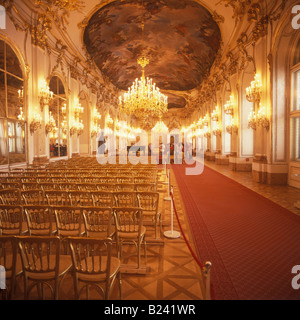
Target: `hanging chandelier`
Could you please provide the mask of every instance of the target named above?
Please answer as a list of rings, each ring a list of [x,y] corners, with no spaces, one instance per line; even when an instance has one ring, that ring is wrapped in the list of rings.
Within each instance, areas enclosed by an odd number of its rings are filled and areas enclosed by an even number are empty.
[[[152,129],[154,132],[161,133],[166,133],[168,132],[168,128],[160,118],[159,120]]]
[[[161,93],[159,89],[150,77],[145,78],[144,68],[149,64],[149,60],[143,55],[136,61],[141,66],[142,70],[142,75],[140,79],[136,78],[132,85],[124,95],[119,97],[119,105],[121,109],[126,113],[130,115],[134,115],[138,118],[143,119],[147,118],[148,116],[157,117],[161,117],[163,113],[167,112],[168,100],[167,96]],[[143,19],[141,25],[143,44],[144,42],[144,20]]]
[[[130,115],[134,115],[138,118],[145,118],[148,114],[154,117],[158,117],[164,113],[167,112],[168,100],[167,96],[161,93],[159,88],[156,85],[151,78],[145,78],[144,71],[144,67],[149,64],[149,60],[143,56],[137,60],[138,64],[142,66],[142,75],[140,79],[136,78],[132,85],[124,95],[122,100],[121,95],[119,98],[119,105],[123,111]]]

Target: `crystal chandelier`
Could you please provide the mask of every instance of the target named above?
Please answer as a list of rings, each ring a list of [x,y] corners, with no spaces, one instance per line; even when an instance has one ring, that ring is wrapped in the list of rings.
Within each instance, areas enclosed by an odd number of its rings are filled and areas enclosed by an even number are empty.
[[[255,74],[254,82],[253,80],[248,88],[246,88],[246,99],[250,102],[259,102],[261,97],[262,91],[262,84],[260,78],[258,74]]]
[[[128,88],[128,92],[124,93],[123,100],[121,96],[119,98],[119,104],[126,113],[130,115],[134,115],[138,118],[144,118],[148,115],[155,117],[160,117],[163,113],[167,112],[168,100],[167,96],[161,93],[159,88],[156,85],[151,78],[145,78],[144,71],[145,66],[149,64],[149,60],[143,56],[137,60],[139,65],[141,65],[142,69],[142,75],[140,79],[136,78],[131,87]]]
[[[129,87],[127,92],[123,96],[123,100],[121,96],[119,98],[119,105],[121,109],[126,113],[130,115],[134,115],[138,118],[143,119],[147,118],[149,116],[156,117],[160,117],[163,113],[167,112],[168,100],[167,96],[161,93],[159,89],[150,77],[145,78],[144,68],[149,64],[149,60],[143,55],[136,62],[141,66],[142,70],[142,75],[140,79],[136,78],[131,87]],[[144,19],[141,24],[143,43],[144,41]]]
[[[166,133],[168,132],[168,128],[161,119],[155,124],[155,126],[151,129],[155,132],[160,133]]]

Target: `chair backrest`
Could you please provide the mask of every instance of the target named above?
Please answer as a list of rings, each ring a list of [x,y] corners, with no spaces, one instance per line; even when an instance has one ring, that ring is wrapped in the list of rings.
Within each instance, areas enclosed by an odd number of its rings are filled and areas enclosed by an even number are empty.
[[[45,197],[46,195],[47,203],[48,205],[61,206],[65,206],[70,205],[70,199],[67,191],[53,190],[46,190],[45,192],[44,190]]]
[[[41,185],[37,182],[23,182],[22,185],[22,190],[34,190],[41,189]]]
[[[21,191],[21,193],[23,204],[28,205],[42,205],[46,203],[46,198],[44,197],[44,193],[42,190],[38,189],[33,189],[35,190],[26,190]]]
[[[114,196],[112,192],[100,191],[93,191],[95,192],[91,192],[93,201],[93,206],[106,207],[112,207],[115,205]]]
[[[137,207],[137,200],[136,193],[135,191],[133,192],[116,192],[114,193],[115,201],[115,205],[118,207]]]
[[[14,205],[18,205],[21,204],[21,193],[20,189],[16,188],[12,188],[8,189],[4,189],[0,190],[0,204]]]
[[[159,193],[157,192],[137,192],[138,206],[143,209],[143,211],[144,213],[149,212],[153,212],[153,214],[158,212],[159,202]]]
[[[21,183],[20,181],[11,181],[9,182],[1,182],[2,189],[21,189],[22,184]]]
[[[120,191],[124,191],[131,192],[135,191],[135,184],[131,183],[118,183],[120,184],[116,184],[115,191],[119,192]]]
[[[143,224],[143,211],[141,208],[135,207],[116,207],[118,208],[114,208],[114,212],[115,224],[117,233],[128,234],[138,233],[139,236],[141,233],[142,228]]]
[[[111,258],[112,240],[108,238],[106,239],[91,238],[73,237],[69,237],[68,241],[71,253],[72,260],[73,266],[73,270],[77,273],[79,278],[82,278],[88,280],[87,277],[92,276],[94,279],[96,275],[100,275],[99,281],[109,284],[111,265]],[[103,291],[103,297],[105,294]]]
[[[57,190],[61,190],[60,185],[56,183],[50,182],[41,182],[39,183],[43,191]]]
[[[88,191],[69,191],[68,193],[70,201],[70,205],[73,206],[91,206],[93,205],[93,201],[92,194]]]
[[[114,183],[99,183],[99,190],[104,191],[110,192],[114,192],[116,189],[116,184]]]
[[[17,237],[17,241],[22,262],[23,268],[23,272],[27,275],[34,275],[41,274],[46,279],[50,277],[57,280],[59,272],[60,241],[59,237],[33,236],[27,236],[23,237]]]
[[[58,184],[60,188],[60,190],[65,191],[78,191],[79,189],[78,185],[76,183],[70,182],[59,182]]]
[[[135,191],[138,192],[156,192],[157,188],[156,184],[154,183],[139,183],[135,184]]]
[[[22,206],[14,205],[0,205],[0,235],[20,235],[22,231],[23,214],[23,210]]]
[[[117,179],[117,183],[121,184],[124,183],[129,184],[134,182],[134,178],[133,177],[125,176],[117,176],[116,179]]]
[[[31,206],[27,205],[29,206],[24,206],[24,209],[26,217],[29,235],[37,235],[41,236],[42,235],[51,236],[53,231],[53,225],[54,223],[51,211],[49,206],[43,205],[45,206],[36,206],[38,205]]]
[[[16,237],[14,236],[6,236],[0,235],[0,266],[4,267],[6,277],[11,276],[13,271],[14,273],[14,269],[16,265],[16,256],[17,252],[16,247]],[[0,287],[2,290],[3,288],[0,285]],[[0,281],[2,280],[0,276]],[[0,272],[2,271],[1,269]]]
[[[113,213],[113,209],[110,207],[104,208],[106,207],[83,207],[82,210],[83,217],[85,228],[86,235],[89,237],[97,236],[97,238],[101,237],[102,238],[106,238],[111,236],[112,232]]]
[[[80,236],[82,231],[82,208],[78,207],[66,206],[54,206],[53,209],[54,210],[58,236]]]

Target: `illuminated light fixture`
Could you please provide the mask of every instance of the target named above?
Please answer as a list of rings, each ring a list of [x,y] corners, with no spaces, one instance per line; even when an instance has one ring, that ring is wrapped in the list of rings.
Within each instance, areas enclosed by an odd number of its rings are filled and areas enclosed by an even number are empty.
[[[209,123],[209,118],[207,114],[203,119],[203,126],[208,127]]]
[[[33,118],[30,124],[30,133],[32,134],[36,131],[41,127],[41,117],[39,113],[35,110],[33,113]]]
[[[40,103],[41,111],[43,111],[44,105],[49,105],[53,99],[53,92],[51,91],[50,90],[48,85],[47,84],[45,80],[43,80],[40,82],[39,89],[39,99]]]
[[[256,118],[256,114],[255,111],[250,111],[248,118],[248,128],[250,128],[254,130],[256,130],[257,124]]]
[[[18,116],[17,115],[18,122],[18,126],[24,129],[25,125],[25,120],[24,116],[23,109],[24,108],[20,107],[20,112]]]
[[[152,129],[154,132],[161,133],[166,133],[168,132],[168,128],[165,124],[161,119],[161,117],[159,120]]]
[[[91,126],[92,130],[91,131],[91,136],[94,137],[99,131],[100,133],[101,128],[99,123],[97,122],[101,120],[101,115],[98,111],[96,107],[94,110],[93,117],[93,122]]]
[[[55,119],[54,119],[52,114],[50,110],[49,117],[49,119],[45,126],[45,130],[47,135],[49,132],[53,132],[52,131],[57,129],[56,127],[56,123]]]
[[[238,132],[238,128],[236,124],[235,126],[235,123],[234,118],[231,118],[231,120],[230,124],[226,126],[226,132],[229,134],[235,133],[237,134]]]
[[[160,89],[156,85],[151,78],[149,80],[149,77],[145,78],[144,68],[149,64],[149,60],[145,56],[141,56],[136,62],[141,66],[142,70],[142,75],[140,79],[136,78],[131,87],[129,87],[127,93],[124,93],[123,98],[120,95],[119,100],[119,105],[122,110],[126,113],[130,115],[134,115],[138,118],[143,119],[147,118],[147,116],[158,117],[162,116],[162,114],[167,112],[168,101],[168,97],[160,92]],[[144,40],[144,19],[141,26],[142,30],[142,37]]]
[[[23,89],[24,88],[18,90],[18,98],[20,103],[23,104],[24,100],[24,93]]]
[[[74,135],[76,132],[78,136],[82,134],[83,132],[84,127],[83,122],[84,121],[80,120],[80,113],[81,115],[84,111],[84,109],[79,102],[78,99],[76,99],[74,107],[74,117],[71,123],[70,131],[70,135]]]
[[[259,102],[261,98],[262,90],[262,84],[260,78],[258,74],[256,74],[254,79],[255,80],[251,82],[251,85],[247,88],[246,89],[246,99],[250,102]]]
[[[210,138],[211,136],[210,130],[206,125],[203,130],[204,134],[205,139],[206,138]]]
[[[221,127],[219,123],[216,123],[215,128],[213,130],[213,134],[216,136],[221,136],[222,131]]]
[[[224,106],[224,110],[225,114],[229,115],[233,115],[233,107],[234,105],[233,98],[231,95],[230,98],[226,103]]]
[[[211,114],[211,117],[212,121],[218,121],[219,114],[218,110],[218,106],[217,105]]]

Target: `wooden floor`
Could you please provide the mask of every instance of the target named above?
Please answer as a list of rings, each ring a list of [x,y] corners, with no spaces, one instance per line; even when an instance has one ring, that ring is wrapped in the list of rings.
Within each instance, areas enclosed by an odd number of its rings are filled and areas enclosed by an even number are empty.
[[[200,272],[200,268],[193,258],[182,236],[178,239],[169,239],[161,235],[162,243],[155,243],[150,240],[154,234],[151,230],[150,226],[146,226],[149,233],[147,235],[147,261],[142,255],[142,261],[148,268],[146,274],[137,275],[135,274],[122,274],[123,294],[123,300],[202,300],[204,289]],[[210,167],[268,198],[288,209],[298,215],[300,215],[300,210],[294,207],[294,203],[300,199],[300,190],[287,186],[273,186],[265,185],[253,182],[251,173],[247,172],[234,172],[229,170],[228,166],[218,165],[212,162],[206,162],[205,164]],[[180,222],[191,246],[193,245],[183,205],[174,176],[171,171],[171,183],[174,188],[174,196],[176,208],[180,219]],[[170,210],[171,206],[170,201],[162,200],[167,195],[161,192],[161,197],[160,206],[163,218],[163,231],[170,230]],[[68,275],[62,283],[60,291],[60,299],[64,300],[74,299],[72,278]],[[134,245],[129,245],[125,247],[122,263],[133,265],[136,261],[136,253]],[[22,288],[22,282],[19,282],[17,288],[16,299],[23,299]],[[111,299],[117,300],[119,297],[118,286],[116,286],[112,292]],[[174,212],[174,230],[179,231],[177,221]],[[98,299],[99,297],[92,289],[90,299]],[[31,298],[35,298],[35,293],[33,290]],[[82,299],[86,299],[83,294]]]

